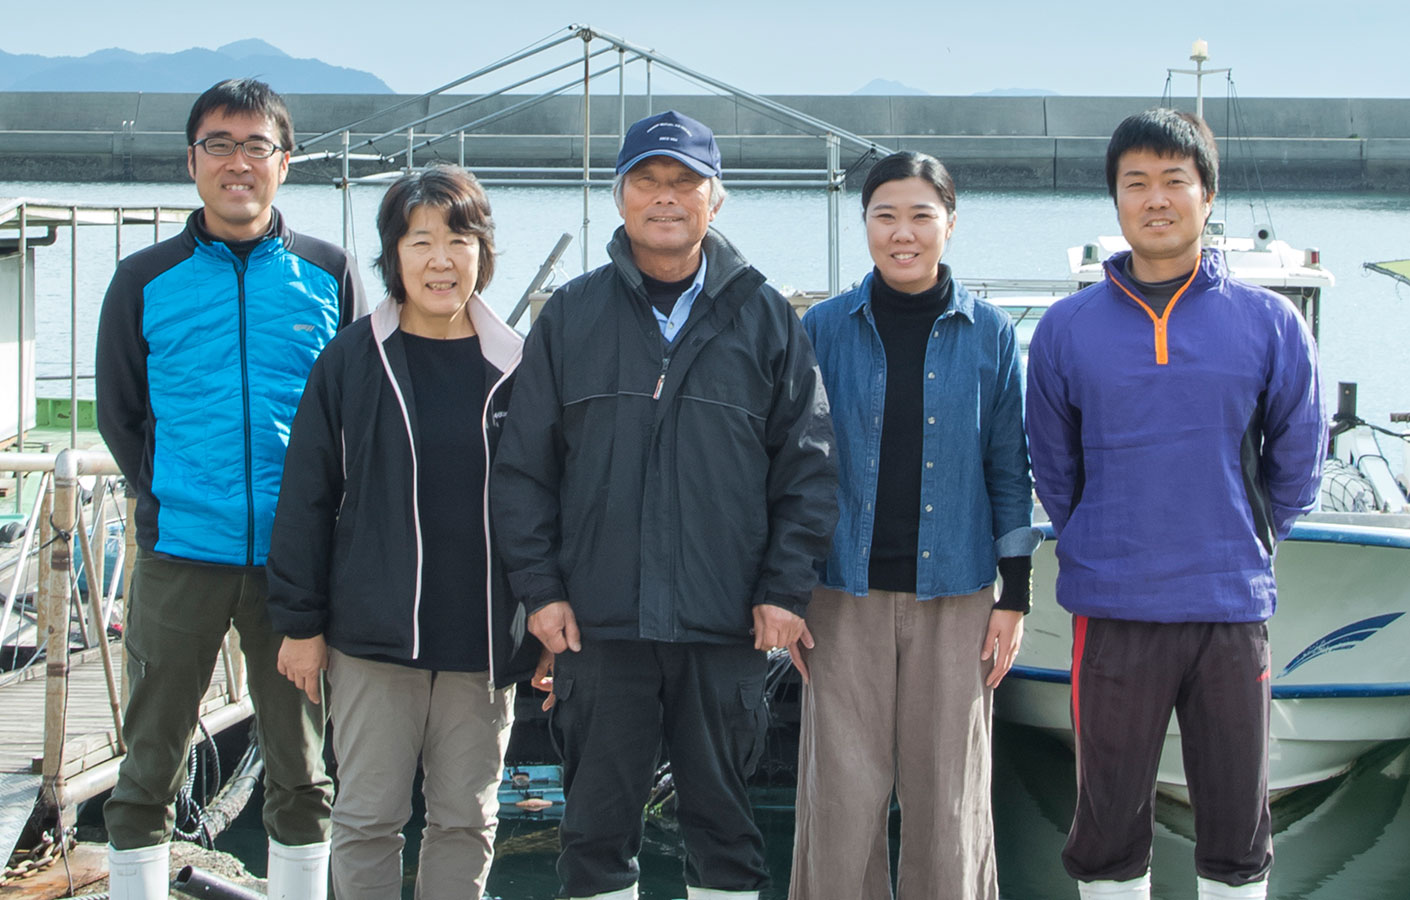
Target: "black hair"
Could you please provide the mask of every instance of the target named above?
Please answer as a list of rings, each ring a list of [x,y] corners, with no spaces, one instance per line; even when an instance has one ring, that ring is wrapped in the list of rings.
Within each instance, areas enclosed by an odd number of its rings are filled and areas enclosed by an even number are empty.
[[[246,113],[268,117],[278,130],[278,142],[282,150],[289,151],[293,146],[294,132],[291,118],[283,98],[265,83],[252,78],[239,78],[219,82],[201,94],[191,109],[186,126],[186,137],[188,146],[197,141],[197,130],[206,115],[218,109],[237,114]]]
[[[476,291],[483,291],[493,278],[495,264],[494,227],[490,205],[485,191],[473,174],[457,165],[439,164],[400,177],[388,190],[380,204],[377,220],[381,251],[374,262],[389,295],[399,303],[406,300],[397,243],[408,233],[410,219],[415,209],[425,206],[445,211],[449,228],[455,233],[475,236],[479,241],[476,286]]]
[[[1163,157],[1179,158],[1188,157],[1193,158],[1207,200],[1217,194],[1219,161],[1217,143],[1211,130],[1203,120],[1189,113],[1167,108],[1154,108],[1131,116],[1122,121],[1111,137],[1106,154],[1106,176],[1110,196],[1115,199],[1120,157],[1130,150],[1146,150]]]
[[[916,177],[928,182],[936,191],[942,204],[951,215],[955,212],[956,195],[954,181],[947,169],[936,157],[916,151],[899,151],[888,156],[873,165],[865,180],[861,196],[862,209],[864,217],[872,195],[884,183]]]

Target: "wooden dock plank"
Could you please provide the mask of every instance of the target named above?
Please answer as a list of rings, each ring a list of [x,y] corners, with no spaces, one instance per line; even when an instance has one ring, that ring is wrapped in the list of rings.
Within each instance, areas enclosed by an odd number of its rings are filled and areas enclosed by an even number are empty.
[[[72,656],[69,678],[63,774],[67,779],[117,757],[116,738],[107,688],[100,655],[96,649]],[[44,677],[29,677],[0,685],[0,712],[3,716],[4,728],[0,729],[0,773],[38,773],[42,768],[45,686]],[[201,708],[202,715],[208,715],[225,706],[225,666],[218,664]],[[114,660],[120,659],[120,642],[112,642]]]

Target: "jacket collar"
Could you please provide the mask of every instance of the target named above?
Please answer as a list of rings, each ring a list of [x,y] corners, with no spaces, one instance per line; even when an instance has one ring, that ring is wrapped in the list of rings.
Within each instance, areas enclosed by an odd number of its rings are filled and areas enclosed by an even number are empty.
[[[1202,249],[1195,276],[1188,289],[1189,292],[1202,291],[1211,286],[1216,285],[1228,278],[1227,262],[1221,250],[1214,248],[1206,247]],[[1125,275],[1126,264],[1131,255],[1130,250],[1116,252],[1104,262],[1103,267],[1107,278],[1124,286],[1130,291],[1139,295],[1139,290]]]
[[[701,247],[706,259],[706,278],[702,292],[711,297],[718,296],[728,284],[749,267],[741,252],[720,233],[712,228],[708,228]],[[642,290],[642,276],[632,256],[630,241],[623,226],[618,226],[607,248],[610,259],[634,290]]]
[[[467,312],[480,340],[481,351],[487,361],[502,373],[508,373],[516,367],[522,355],[523,338],[491,309],[476,291],[471,297],[467,307]],[[376,308],[371,315],[371,325],[375,339],[380,344],[399,328],[400,304],[388,296]]]
[[[204,206],[191,212],[187,219],[186,230],[196,244],[208,247],[225,246],[225,242],[212,236],[206,229],[204,221]],[[292,233],[278,208],[271,206],[271,224],[251,253],[262,252],[268,246],[271,239],[280,239],[287,247]]]
[[[954,278],[952,273],[953,292],[949,306],[940,318],[945,318],[953,313],[963,315],[970,323],[974,321],[975,299],[959,280]],[[858,315],[869,309],[871,302],[871,289],[875,274],[874,270],[867,274],[854,290],[851,304],[848,309],[849,315]]]

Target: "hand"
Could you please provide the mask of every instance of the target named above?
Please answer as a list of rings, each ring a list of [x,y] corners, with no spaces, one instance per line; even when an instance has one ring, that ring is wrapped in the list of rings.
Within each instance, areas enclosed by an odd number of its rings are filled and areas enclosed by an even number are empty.
[[[991,613],[981,655],[981,660],[994,659],[994,664],[985,684],[991,688],[997,687],[1012,667],[1020,650],[1023,631],[1023,613],[1019,611],[994,609]]]
[[[815,642],[805,622],[799,640],[793,642],[788,645],[788,652],[793,665],[798,671],[805,685],[811,682],[803,651],[805,647],[809,651],[815,647]]]
[[[753,606],[753,631],[755,636],[754,649],[767,651],[776,647],[786,647],[798,641],[806,628],[803,618],[788,610],[771,604],[761,604]]]
[[[321,634],[307,639],[283,638],[277,660],[277,670],[307,694],[308,698],[315,704],[321,703],[321,672],[327,668],[328,654],[325,638]]]
[[[530,615],[528,619],[528,628],[550,653],[557,654],[570,650],[576,652],[581,650],[581,638],[575,616],[568,601],[556,601],[547,605]]]
[[[540,708],[546,712],[553,707],[557,699],[553,691],[553,673],[554,655],[544,648],[541,652],[535,671],[530,682],[534,689],[548,693]]]

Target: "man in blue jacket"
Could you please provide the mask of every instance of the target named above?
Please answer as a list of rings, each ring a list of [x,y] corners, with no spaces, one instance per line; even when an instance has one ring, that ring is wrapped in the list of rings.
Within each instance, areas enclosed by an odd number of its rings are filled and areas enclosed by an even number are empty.
[[[1199,898],[1264,898],[1272,859],[1267,783],[1270,688],[1266,621],[1275,609],[1273,554],[1296,518],[1315,504],[1326,437],[1314,342],[1292,303],[1276,293],[1231,279],[1221,253],[1200,241],[1217,189],[1217,148],[1207,125],[1189,114],[1158,108],[1128,118],[1114,131],[1106,157],[1108,185],[1129,250],[1106,261],[1106,279],[1058,302],[1040,321],[1029,351],[1027,424],[1037,492],[1058,536],[1058,601],[1074,615],[1072,709],[1078,766],[1078,805],[1062,859],[1085,898],[1149,898],[1154,777],[1171,711],[1179,717],[1191,801],[1196,813],[1196,863]]]
[[[99,430],[136,497],[137,553],[126,618],[127,675],[130,692],[123,729],[128,752],[105,810],[113,900],[166,898],[174,799],[182,783],[199,705],[210,681],[222,640],[232,624],[239,631],[266,769],[264,823],[269,835],[269,898],[308,900],[325,896],[331,783],[322,766],[323,712],[275,669],[281,637],[272,631],[265,605],[265,561],[289,428],[309,370],[324,344],[364,306],[356,266],[342,249],[291,231],[271,203],[287,174],[294,129],[283,100],[262,82],[246,79],[221,82],[198,97],[187,123],[187,164],[203,203],[182,233],[122,260],[103,300],[96,355]]]

